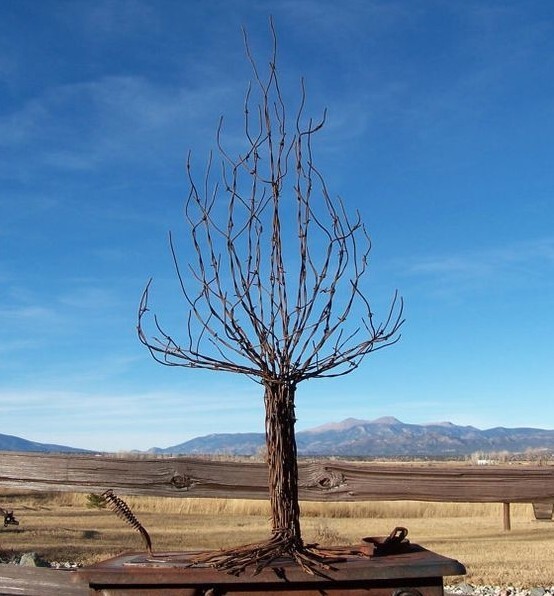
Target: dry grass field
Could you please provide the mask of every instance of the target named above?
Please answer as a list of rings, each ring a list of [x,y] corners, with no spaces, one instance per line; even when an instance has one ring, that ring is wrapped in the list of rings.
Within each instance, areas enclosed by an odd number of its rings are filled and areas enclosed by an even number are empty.
[[[447,578],[448,584],[462,581],[477,584],[513,585],[518,587],[549,586],[554,585],[554,523],[534,521],[531,504],[512,505],[512,530],[506,533],[502,528],[502,506],[498,504],[464,504],[409,502],[366,502],[362,503],[304,503],[302,523],[305,540],[325,545],[358,543],[363,536],[387,535],[397,524],[408,528],[410,540],[434,551],[461,561],[467,568],[468,576]],[[86,495],[31,493],[3,490],[0,494],[0,504],[5,508],[14,509],[21,526],[0,528],[0,557],[5,559],[13,555],[33,550],[49,561],[74,561],[87,564],[130,550],[143,550],[141,536],[107,509],[88,508]],[[151,536],[155,551],[224,547],[264,539],[268,533],[268,504],[260,501],[210,499],[180,499],[141,497],[124,498]]]

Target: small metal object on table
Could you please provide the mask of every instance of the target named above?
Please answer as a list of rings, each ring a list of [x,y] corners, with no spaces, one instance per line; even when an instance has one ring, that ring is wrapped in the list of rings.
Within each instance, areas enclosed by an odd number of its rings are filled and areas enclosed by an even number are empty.
[[[326,577],[308,575],[297,565],[286,560],[276,561],[256,576],[247,570],[239,576],[232,576],[207,566],[190,566],[197,552],[177,553],[157,553],[154,558],[144,554],[130,553],[79,570],[80,580],[89,582],[90,594],[148,596],[152,595],[169,596],[220,596],[224,595],[265,596],[289,594],[301,595],[388,596],[443,596],[443,576],[465,575],[465,567],[456,560],[444,557],[412,543],[403,552],[370,558],[347,554],[337,563],[333,563],[333,570],[324,572]]]

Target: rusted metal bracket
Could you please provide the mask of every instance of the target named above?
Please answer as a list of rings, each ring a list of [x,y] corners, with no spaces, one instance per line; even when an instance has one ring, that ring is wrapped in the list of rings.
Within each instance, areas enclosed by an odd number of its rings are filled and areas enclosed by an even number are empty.
[[[15,518],[13,511],[8,511],[1,508],[0,509],[0,514],[3,518],[3,526],[6,527],[9,525],[19,525],[19,521]]]
[[[406,539],[408,532],[407,528],[403,527],[395,527],[387,537],[365,537],[361,541],[371,548],[373,552],[368,556],[381,556],[399,554],[407,551],[410,547],[409,540]]]

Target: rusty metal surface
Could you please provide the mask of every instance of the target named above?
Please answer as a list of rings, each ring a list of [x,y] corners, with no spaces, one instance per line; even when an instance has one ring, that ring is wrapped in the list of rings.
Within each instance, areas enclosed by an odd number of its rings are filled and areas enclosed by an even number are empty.
[[[232,593],[237,594],[283,592],[318,593],[318,590],[340,590],[340,593],[347,594],[346,590],[371,590],[391,587],[442,586],[442,576],[465,574],[465,568],[457,561],[433,553],[416,545],[411,545],[408,552],[372,558],[362,557],[345,554],[344,561],[334,565],[334,570],[326,572],[327,577],[309,576],[297,566],[285,561],[277,561],[256,576],[246,573],[236,577],[215,570],[207,566],[191,566],[198,552],[176,553],[161,553],[152,558],[144,554],[128,553],[78,571],[79,575],[97,590],[126,590],[138,588],[145,590],[162,589],[173,590],[172,594],[204,594],[206,590],[212,589],[214,594]],[[353,547],[343,547],[344,552],[348,553]],[[190,592],[174,592],[186,589]],[[393,594],[389,588],[387,596]],[[108,594],[117,592],[98,592]]]
[[[165,553],[153,560],[144,554],[128,553],[77,571],[66,571],[38,568],[21,568],[10,565],[0,565],[0,593],[45,596],[79,596],[84,594],[142,596],[222,596],[226,594],[249,596],[260,595],[269,596],[287,593],[308,596],[331,594],[347,596],[443,596],[443,576],[465,574],[465,568],[458,562],[413,545],[407,553],[370,558],[346,556],[346,562],[336,565],[337,569],[329,579],[307,575],[297,567],[282,563],[284,574],[277,575],[271,568],[254,577],[246,573],[236,578],[210,568],[189,568],[190,561],[197,553]],[[344,551],[352,551],[353,547],[342,547]]]
[[[362,542],[368,545],[371,549],[367,554],[370,556],[384,556],[393,554],[397,554],[410,551],[411,546],[409,540],[407,540],[408,530],[404,527],[395,527],[387,537],[366,537],[362,539]]]
[[[444,596],[442,583],[425,583],[417,582],[413,584],[406,585],[396,582],[383,582],[378,586],[369,587],[362,585],[357,586],[353,583],[340,585],[336,584],[322,588],[303,586],[299,584],[284,586],[279,589],[251,588],[232,586],[228,588],[182,587],[133,587],[132,591],[127,590],[123,587],[113,586],[91,590],[91,594],[98,594],[104,596],[156,596],[222,596],[226,595],[239,596],[281,596],[285,594],[293,594],[297,596],[323,596],[327,595],[346,596]]]

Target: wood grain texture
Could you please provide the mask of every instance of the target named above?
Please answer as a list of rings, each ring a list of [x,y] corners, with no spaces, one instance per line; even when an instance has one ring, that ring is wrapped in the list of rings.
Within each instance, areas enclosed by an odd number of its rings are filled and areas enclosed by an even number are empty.
[[[17,565],[0,564],[0,594],[5,595],[48,596],[85,596],[91,594],[87,582],[75,572],[36,567],[21,567]]]
[[[268,499],[267,468],[263,463],[206,460],[189,458],[119,457],[84,455],[62,455],[8,452],[0,452],[0,487],[42,491],[101,492],[110,488],[123,495],[149,495],[154,496]],[[410,464],[387,465],[324,460],[299,463],[300,499],[307,501],[409,500],[447,502],[554,502],[554,466],[438,466]]]

